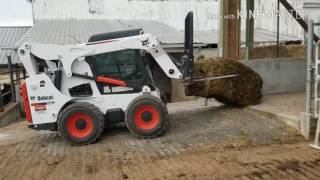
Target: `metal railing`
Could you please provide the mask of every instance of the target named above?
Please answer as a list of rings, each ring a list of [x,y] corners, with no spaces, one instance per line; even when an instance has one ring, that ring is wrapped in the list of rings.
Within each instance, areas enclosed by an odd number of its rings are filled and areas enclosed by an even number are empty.
[[[10,88],[8,91],[4,92],[3,93],[1,87],[0,90],[0,111],[3,111],[7,105],[8,105],[13,102],[15,102],[17,101],[15,85],[20,83],[20,80],[24,79],[27,77],[25,69],[23,67],[16,65],[18,64],[14,65],[12,63],[11,56],[7,56],[8,66],[8,71],[0,72],[0,75],[9,75],[9,82]],[[9,83],[0,83],[0,85],[2,85],[7,84]]]
[[[318,90],[319,90],[320,80],[320,52],[319,54],[320,46],[320,41],[318,37],[314,34],[315,30],[315,28],[320,26],[320,23],[315,23],[311,20],[309,20],[308,27],[308,46],[307,69],[307,75],[306,98],[306,112],[308,123],[308,127],[310,130],[310,123],[311,119],[316,119],[317,121],[315,136],[315,142],[310,146],[320,150],[320,117],[319,113],[320,107],[320,98]]]

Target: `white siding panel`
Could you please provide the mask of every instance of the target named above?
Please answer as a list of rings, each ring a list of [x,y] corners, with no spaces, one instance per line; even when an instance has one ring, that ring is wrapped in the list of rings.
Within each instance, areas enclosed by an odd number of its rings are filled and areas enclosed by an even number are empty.
[[[194,11],[195,21],[195,30],[217,30],[219,13],[218,0],[170,0],[166,1],[158,0],[36,0],[34,4],[35,18],[39,20],[44,19],[121,19],[128,20],[141,19],[156,20],[168,25],[178,30],[184,30],[184,19],[188,11]],[[286,16],[282,16],[280,24],[281,25],[280,32],[283,35],[303,38],[303,30],[295,20],[288,14]],[[264,18],[255,20],[255,28],[265,30],[272,32],[276,32],[276,25],[277,23],[276,18]],[[276,10],[277,6],[277,0],[255,0],[255,5],[256,9],[260,9],[266,12]],[[293,7],[301,10],[303,5],[303,0],[289,0]],[[242,0],[242,8],[245,9],[246,0]],[[242,22],[242,30],[245,30],[245,19]],[[283,7],[281,9],[285,11]]]
[[[79,19],[142,19],[157,20],[179,30],[184,29],[184,19],[188,11],[194,11],[195,17],[195,28],[199,30],[204,30],[217,29],[218,21],[212,17],[216,17],[218,13],[218,2],[215,0],[174,0],[166,1],[134,0],[58,0],[36,0],[34,5],[35,15],[35,19],[72,19],[70,18]]]
[[[276,13],[277,7],[277,0],[255,0],[255,6],[256,12],[260,10],[262,11],[265,16],[265,17],[255,19],[255,28],[258,29],[265,30],[267,31],[276,33],[277,31],[277,17],[275,16],[269,16],[268,18],[268,13]],[[280,10],[282,14],[280,18],[280,34],[287,36],[297,37],[298,38],[303,39],[303,34],[304,32],[300,25],[297,22],[285,8],[281,5],[280,6]],[[303,3],[304,0],[288,0],[291,5],[296,9],[301,12],[302,11]],[[244,32],[246,28],[246,23],[245,19],[244,19],[241,24],[241,28]],[[242,3],[241,7],[244,11],[246,8],[246,0],[243,0]]]
[[[284,7],[280,4],[281,13],[285,13],[280,16],[280,34],[296,37],[303,38],[303,30],[296,20],[292,17],[290,13],[286,11]],[[271,18],[267,18],[257,19],[256,22],[256,27],[260,29],[266,30],[272,32],[277,32],[277,19],[278,18],[275,17]],[[260,9],[265,11],[267,12],[271,12],[277,9],[277,0],[256,0],[256,9]],[[301,12],[303,5],[303,0],[288,0],[291,5],[296,9]]]

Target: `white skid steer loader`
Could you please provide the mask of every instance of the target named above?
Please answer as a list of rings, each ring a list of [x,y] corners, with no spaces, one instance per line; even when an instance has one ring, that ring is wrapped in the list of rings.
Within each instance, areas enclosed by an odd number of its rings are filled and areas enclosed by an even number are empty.
[[[27,120],[30,128],[38,130],[49,130],[58,131],[62,138],[74,145],[92,144],[98,140],[105,128],[120,122],[124,122],[131,133],[138,137],[151,138],[161,135],[165,130],[168,123],[168,114],[163,95],[154,78],[154,73],[151,64],[156,64],[168,78],[191,80],[193,61],[193,15],[190,11],[186,19],[185,48],[186,55],[176,61],[172,60],[160,45],[158,38],[152,34],[143,34],[141,30],[132,30],[94,35],[89,39],[89,43],[74,45],[62,45],[31,43],[24,43],[18,50],[18,54],[29,76],[21,85],[21,90],[23,98]]]

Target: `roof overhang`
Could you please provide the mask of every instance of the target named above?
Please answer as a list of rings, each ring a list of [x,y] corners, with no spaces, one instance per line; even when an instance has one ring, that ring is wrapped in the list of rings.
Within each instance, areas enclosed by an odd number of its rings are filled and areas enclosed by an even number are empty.
[[[157,21],[151,20],[120,20],[110,19],[106,20],[86,19],[68,19],[64,20],[38,20],[32,28],[15,46],[16,50],[23,42],[33,42],[49,44],[60,44],[64,45],[69,44],[75,44],[84,43],[88,42],[89,37],[95,34],[119,31],[141,28],[145,33],[150,33],[154,34],[159,37],[160,42],[165,49],[181,49],[183,52],[184,44],[184,32],[180,32],[164,24]],[[211,43],[213,44],[217,43],[213,37],[210,41],[209,38],[201,38],[201,32],[198,32],[200,38],[198,38],[196,33],[194,40],[196,47],[204,47]]]

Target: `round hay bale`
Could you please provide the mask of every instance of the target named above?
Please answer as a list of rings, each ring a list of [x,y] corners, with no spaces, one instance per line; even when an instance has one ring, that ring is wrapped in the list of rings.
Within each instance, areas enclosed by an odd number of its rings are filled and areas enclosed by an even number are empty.
[[[258,104],[262,97],[262,93],[263,81],[259,74],[255,72],[250,68],[239,62],[234,60],[222,58],[205,58],[204,56],[200,56],[195,63],[193,73],[193,77],[206,77],[206,78],[237,74],[239,76],[224,79],[208,80],[203,81],[199,82],[195,82],[191,84],[186,87],[186,95],[191,96],[198,96],[208,98],[214,98],[218,101],[231,106],[242,107],[250,105]]]

